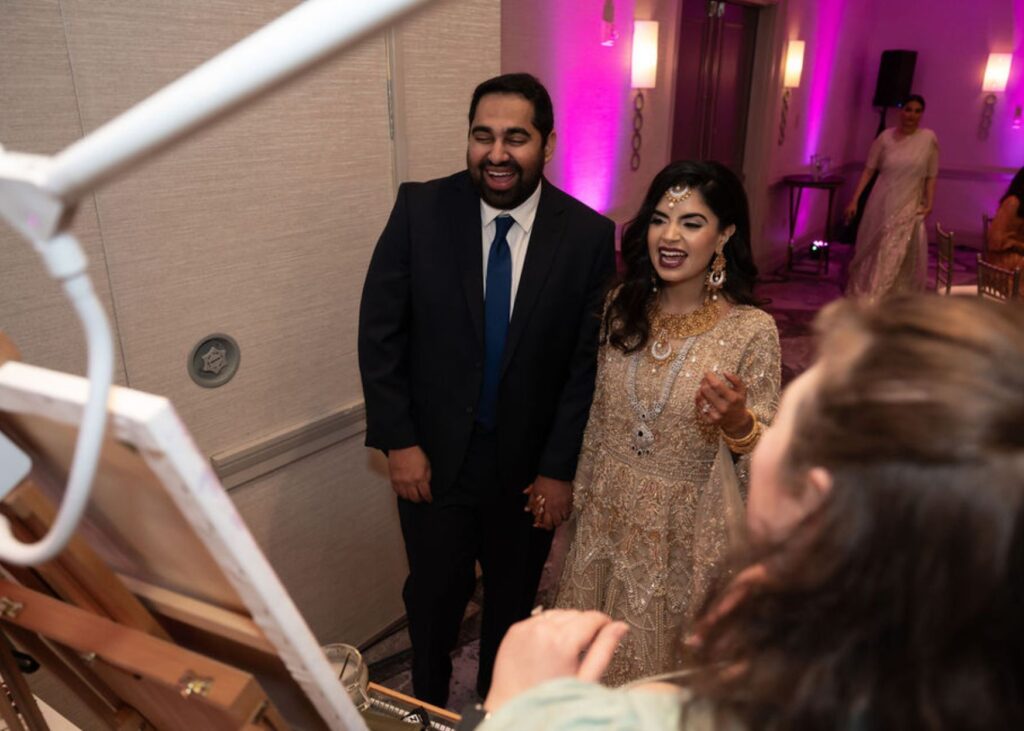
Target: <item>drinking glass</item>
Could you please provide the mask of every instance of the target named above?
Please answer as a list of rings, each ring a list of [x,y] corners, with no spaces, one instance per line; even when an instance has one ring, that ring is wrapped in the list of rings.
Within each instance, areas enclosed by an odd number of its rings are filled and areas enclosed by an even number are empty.
[[[365,710],[370,704],[368,693],[368,668],[357,648],[344,643],[334,643],[322,647],[323,652],[346,692],[358,710]]]

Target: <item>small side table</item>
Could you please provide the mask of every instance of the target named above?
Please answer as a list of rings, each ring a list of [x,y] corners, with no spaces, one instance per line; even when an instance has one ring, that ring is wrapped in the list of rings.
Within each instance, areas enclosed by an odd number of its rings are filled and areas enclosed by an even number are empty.
[[[829,247],[832,235],[832,216],[835,192],[845,183],[845,178],[838,175],[831,175],[818,177],[808,174],[783,176],[782,181],[787,187],[789,192],[789,235],[787,257],[787,270],[793,270],[795,228],[801,202],[802,194],[805,188],[828,190],[828,204],[824,232],[824,240],[826,247],[819,253],[818,270],[820,274],[822,260],[824,264],[824,271],[828,275],[829,263]]]

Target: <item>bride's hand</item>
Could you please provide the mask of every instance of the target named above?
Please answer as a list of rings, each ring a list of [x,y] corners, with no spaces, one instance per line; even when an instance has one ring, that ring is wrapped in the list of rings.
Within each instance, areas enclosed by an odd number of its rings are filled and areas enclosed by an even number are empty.
[[[748,434],[753,426],[746,407],[747,387],[739,376],[727,373],[721,374],[725,380],[708,371],[702,380],[695,400],[698,413],[705,423],[720,427],[727,435],[737,438]]]
[[[497,655],[491,687],[484,705],[488,712],[494,712],[512,698],[546,681],[561,677],[573,677],[598,683],[608,665],[617,646],[629,628],[624,622],[615,622],[607,615],[596,611],[548,610],[512,626],[502,642]]]

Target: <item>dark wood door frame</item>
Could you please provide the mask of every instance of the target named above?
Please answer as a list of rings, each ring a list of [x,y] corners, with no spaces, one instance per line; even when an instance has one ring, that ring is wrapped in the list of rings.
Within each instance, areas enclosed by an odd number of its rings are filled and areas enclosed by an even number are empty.
[[[749,107],[757,24],[755,4],[739,3],[734,0],[684,0],[680,10],[678,36],[683,49],[677,58],[672,144],[672,158],[721,159],[741,173]],[[700,53],[697,59],[692,56],[695,49]]]

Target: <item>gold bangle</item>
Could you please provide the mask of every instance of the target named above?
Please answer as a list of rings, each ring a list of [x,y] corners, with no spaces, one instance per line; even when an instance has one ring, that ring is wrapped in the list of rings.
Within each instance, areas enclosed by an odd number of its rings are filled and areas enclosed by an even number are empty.
[[[747,408],[747,413],[751,416],[752,422],[752,426],[749,432],[743,437],[732,437],[721,430],[722,437],[731,451],[735,454],[741,455],[750,453],[754,448],[759,439],[762,429],[762,424],[751,410]]]

